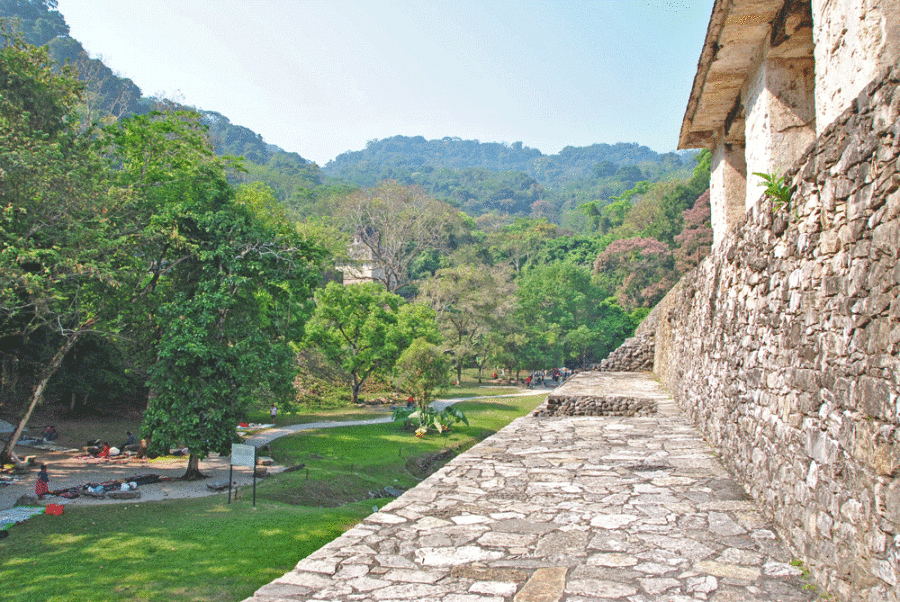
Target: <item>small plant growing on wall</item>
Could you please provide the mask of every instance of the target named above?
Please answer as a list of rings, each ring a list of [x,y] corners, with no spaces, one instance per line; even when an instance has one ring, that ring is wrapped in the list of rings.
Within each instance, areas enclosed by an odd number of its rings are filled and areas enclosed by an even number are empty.
[[[760,177],[763,181],[758,184],[765,187],[764,194],[773,202],[773,210],[777,211],[783,208],[789,208],[792,194],[792,189],[785,181],[784,177],[773,173],[766,173],[754,172],[753,175]]]

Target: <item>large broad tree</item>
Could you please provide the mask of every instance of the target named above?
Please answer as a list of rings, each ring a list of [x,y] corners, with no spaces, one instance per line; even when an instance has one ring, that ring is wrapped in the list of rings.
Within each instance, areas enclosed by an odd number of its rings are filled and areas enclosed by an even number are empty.
[[[522,274],[516,294],[515,322],[519,331],[527,334],[523,345],[518,348],[521,362],[532,368],[542,369],[558,367],[562,363],[585,365],[603,358],[633,332],[639,320],[631,316],[611,299],[604,301],[605,292],[592,277],[588,268],[565,262],[533,267]]]
[[[481,369],[489,356],[492,339],[489,335],[500,327],[503,317],[512,310],[513,296],[513,286],[507,270],[484,265],[463,265],[438,270],[433,278],[422,283],[418,300],[432,307],[436,312],[438,324],[447,348],[453,353],[457,380],[461,380],[462,368],[476,363],[475,358],[482,359],[477,364]]]
[[[228,453],[236,437],[236,425],[250,407],[261,399],[283,401],[290,393],[295,368],[290,343],[301,339],[302,327],[311,310],[312,289],[318,282],[323,251],[303,238],[277,209],[272,193],[257,187],[236,192],[227,182],[225,164],[213,155],[198,114],[174,113],[133,117],[115,125],[111,150],[120,162],[119,185],[140,200],[133,208],[144,266],[142,282],[130,307],[122,310],[134,325],[143,323],[154,353],[149,371],[150,396],[142,432],[152,440],[152,449],[163,450],[175,445],[187,447],[191,453],[185,478],[200,478],[199,461],[211,452]]]
[[[437,346],[423,339],[416,339],[399,357],[394,368],[394,385],[401,391],[413,397],[419,411],[424,413],[433,400],[435,392],[444,390],[449,384],[449,377],[450,361],[446,354]]]
[[[5,39],[0,54],[0,247],[0,341],[3,350],[4,386],[11,386],[22,357],[30,357],[36,363],[26,405],[14,433],[0,453],[0,462],[15,459],[14,448],[36,406],[40,403],[49,381],[71,348],[89,332],[113,332],[117,328],[114,309],[123,287],[121,275],[129,269],[133,258],[118,251],[116,224],[109,219],[121,201],[103,180],[108,167],[96,147],[96,132],[82,122],[78,109],[84,89],[69,70],[59,71],[43,49],[34,48],[14,37]]]
[[[406,304],[401,296],[388,292],[380,283],[364,283],[345,286],[333,281],[315,294],[316,309],[307,326],[307,343],[320,349],[332,361],[340,365],[348,375],[352,402],[357,403],[362,389],[369,377],[376,373],[389,374],[401,353],[416,339],[421,338],[434,344],[440,339],[434,322],[434,312],[423,306]]]
[[[17,428],[3,450],[3,460],[14,459],[14,447],[53,375],[71,349],[89,334],[109,339],[121,335],[131,354],[146,360],[151,397],[143,431],[159,449],[171,445],[187,446],[191,453],[187,476],[196,476],[199,459],[212,451],[225,452],[236,438],[235,425],[252,400],[284,398],[289,392],[294,370],[289,343],[301,337],[302,327],[312,308],[310,292],[319,279],[322,251],[272,211],[273,201],[257,194],[237,195],[225,177],[225,163],[214,156],[200,118],[192,113],[157,113],[125,119],[98,131],[85,124],[78,112],[83,87],[66,71],[59,72],[44,52],[13,39],[0,52],[0,280],[0,325],[5,377],[25,354],[39,367]]]

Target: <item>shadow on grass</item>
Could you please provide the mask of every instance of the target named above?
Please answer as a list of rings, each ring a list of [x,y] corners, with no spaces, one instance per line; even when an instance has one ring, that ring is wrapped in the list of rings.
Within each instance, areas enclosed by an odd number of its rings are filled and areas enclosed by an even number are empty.
[[[80,508],[69,506],[61,517],[41,515],[11,529],[11,535],[0,544],[0,580],[4,584],[3,600],[7,602],[44,601],[93,602],[121,597],[139,601],[188,600],[204,601],[241,599],[293,567],[297,561],[323,545],[372,512],[372,505],[381,505],[384,500],[369,500],[364,504],[352,504],[336,509],[293,507],[258,498],[256,511],[250,507],[249,498],[227,506],[224,495],[198,500]]]

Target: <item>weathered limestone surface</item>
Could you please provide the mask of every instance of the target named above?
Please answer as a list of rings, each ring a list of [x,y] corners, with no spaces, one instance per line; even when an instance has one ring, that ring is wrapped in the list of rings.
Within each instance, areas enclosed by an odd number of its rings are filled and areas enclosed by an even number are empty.
[[[760,197],[759,178],[754,173],[782,173],[800,157],[809,144],[815,140],[814,63],[811,57],[787,59],[767,57],[748,80],[744,99],[746,115],[745,124],[745,170],[746,177],[744,207],[751,208]]]
[[[623,388],[644,391],[660,398],[658,413],[651,417],[523,417],[452,461],[448,465],[338,538],[299,562],[295,569],[258,590],[247,602],[375,600],[379,601],[420,600],[443,602],[578,602],[605,600],[628,602],[685,602],[697,600],[755,602],[772,601],[791,602],[816,600],[770,523],[758,513],[742,488],[732,480],[707,445],[648,374],[623,378]],[[607,386],[618,386],[616,376],[605,375]]]
[[[819,133],[842,113],[863,88],[885,68],[898,62],[900,55],[900,0],[812,0],[814,19],[814,30],[816,73],[816,108]]]
[[[867,87],[840,117],[825,130],[787,176],[796,188],[790,208],[775,212],[766,200],[754,207],[697,270],[687,275],[658,306],[654,370],[725,461],[777,523],[820,581],[843,601],[900,601],[900,262],[900,69],[892,68]]]

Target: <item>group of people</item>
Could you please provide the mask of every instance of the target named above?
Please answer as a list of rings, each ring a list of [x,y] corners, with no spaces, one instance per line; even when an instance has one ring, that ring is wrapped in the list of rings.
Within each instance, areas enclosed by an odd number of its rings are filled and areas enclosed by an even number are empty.
[[[571,371],[564,367],[565,368],[542,371],[533,372],[526,377],[526,385],[529,389],[533,386],[548,384],[548,379],[553,381],[553,385],[556,385],[565,380],[575,372]]]
[[[102,446],[97,446],[97,451],[91,455],[97,458],[108,458],[112,455],[116,455],[129,446],[136,444],[136,436],[131,432],[127,430],[125,442],[118,449],[110,446],[108,442],[103,442]],[[39,500],[49,493],[49,477],[48,468],[46,463],[42,463],[41,468],[37,475],[37,480],[35,484],[35,494]],[[58,437],[58,433],[53,426],[47,426],[44,432],[44,440],[51,441]]]
[[[48,442],[50,442],[58,438],[59,434],[53,425],[47,425],[44,430],[43,439]]]
[[[101,446],[94,446],[97,450],[90,455],[99,458],[107,458],[119,455],[125,451],[130,446],[136,445],[136,436],[130,431],[126,431],[126,439],[118,448],[114,447],[111,447],[109,443],[104,441]]]

